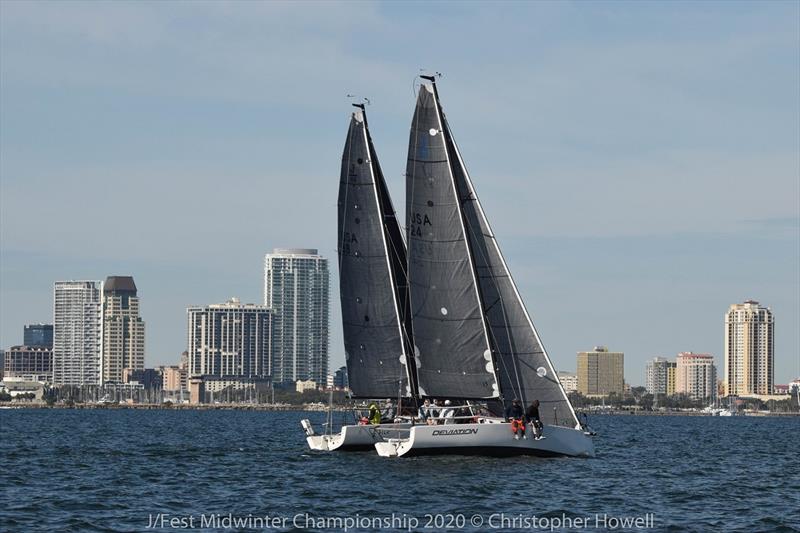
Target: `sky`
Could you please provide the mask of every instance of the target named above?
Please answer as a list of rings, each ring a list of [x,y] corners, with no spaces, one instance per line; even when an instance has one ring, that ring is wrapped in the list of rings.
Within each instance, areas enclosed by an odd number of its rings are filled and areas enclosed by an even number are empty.
[[[730,304],[755,298],[775,313],[775,380],[782,384],[800,376],[800,2],[293,2],[0,2],[0,7],[0,348],[21,343],[24,323],[51,322],[53,281],[134,275],[146,324],[146,366],[177,363],[186,343],[186,307],[237,298],[263,304],[263,255],[274,247],[313,247],[331,260],[331,369],[344,364],[336,270],[336,203],[341,154],[351,111],[348,93],[369,98],[370,130],[396,205],[402,210],[408,135],[420,70],[443,73],[438,85],[442,102],[480,198],[531,315],[557,369],[574,372],[577,352],[600,344],[625,353],[626,382],[643,385],[646,359],[689,351],[714,354],[722,377],[724,314]]]

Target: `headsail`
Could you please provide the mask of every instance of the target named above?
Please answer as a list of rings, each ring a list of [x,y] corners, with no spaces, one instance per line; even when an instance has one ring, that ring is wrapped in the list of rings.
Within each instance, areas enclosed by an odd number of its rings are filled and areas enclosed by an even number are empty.
[[[406,174],[410,295],[420,395],[454,398],[497,398],[499,394],[475,271],[470,255],[463,216],[461,212],[450,160],[443,133],[444,128],[433,87],[424,85],[420,88],[411,130]]]
[[[371,140],[363,107],[353,113],[343,154],[338,205],[338,249],[343,329],[349,384],[354,397],[395,397],[400,389],[405,396],[416,396],[416,378],[411,350],[411,325],[408,309],[405,244]]]
[[[488,320],[501,389],[506,400],[516,397],[527,403],[539,399],[541,415],[546,422],[556,421],[557,425],[574,426],[579,422],[529,316],[482,208],[445,118],[445,135],[450,149],[454,156],[454,173],[461,195],[461,202],[484,304],[484,311]],[[540,377],[537,371],[542,367],[546,372]]]

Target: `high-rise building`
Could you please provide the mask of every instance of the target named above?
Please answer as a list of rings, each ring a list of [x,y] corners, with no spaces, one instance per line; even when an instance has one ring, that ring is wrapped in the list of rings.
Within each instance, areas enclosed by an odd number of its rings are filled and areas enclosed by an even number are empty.
[[[328,373],[329,325],[329,275],[327,259],[319,255],[316,249],[275,249],[265,256],[264,281],[264,303],[273,313],[272,375],[276,383],[294,382],[300,380],[313,380],[318,383],[326,383]]]
[[[43,345],[29,346],[24,345],[20,346],[11,346],[5,353],[3,376],[7,378],[16,378],[28,381],[33,381],[50,382],[52,378],[52,366],[53,356],[51,348]]]
[[[578,391],[582,394],[588,396],[606,396],[611,393],[624,394],[624,352],[609,352],[605,346],[596,346],[593,351],[578,352],[577,359]]]
[[[131,276],[111,276],[106,279],[103,289],[103,383],[123,383],[123,369],[134,371],[144,370],[145,350],[145,324],[140,316],[137,288]]]
[[[54,328],[53,351],[53,384],[58,385],[98,385],[102,383],[102,323],[103,319],[101,298],[103,286],[102,281],[57,281],[54,285]]]
[[[234,298],[225,303],[187,308],[188,328],[188,377],[205,376],[263,378],[270,377],[271,313],[266,307],[252,304],[241,304],[238,299]]]
[[[333,386],[340,389],[345,389],[349,388],[349,384],[347,370],[344,366],[335,371],[333,382]]]
[[[774,318],[770,309],[761,307],[757,301],[748,300],[741,304],[732,304],[725,316],[725,386],[727,395],[748,395],[752,394],[763,395],[772,394],[774,383]]]
[[[158,367],[162,374],[162,387],[164,391],[173,392],[179,392],[187,389],[188,383],[186,370],[178,366],[164,366],[162,367]]]
[[[26,346],[44,346],[52,349],[53,345],[53,324],[30,324],[24,326],[23,337],[23,344]]]
[[[716,397],[716,367],[712,356],[708,354],[697,354],[690,352],[683,352],[677,355],[675,392],[689,395],[692,399],[697,400],[713,401]]]
[[[666,395],[669,396],[676,394],[676,370],[677,362],[670,362],[667,369],[667,382]]]
[[[656,395],[670,395],[675,393],[675,372],[676,362],[668,360],[662,357],[657,357],[647,362],[646,369],[645,389],[651,394]]]
[[[563,371],[559,371],[558,374],[559,380],[566,393],[569,393],[578,391],[578,378],[577,374]]]

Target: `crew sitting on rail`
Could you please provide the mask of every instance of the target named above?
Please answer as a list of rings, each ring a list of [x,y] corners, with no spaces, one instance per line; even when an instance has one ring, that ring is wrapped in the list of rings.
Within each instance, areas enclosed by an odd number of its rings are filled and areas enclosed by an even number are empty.
[[[381,413],[376,403],[372,402],[368,407],[369,411],[369,420],[371,424],[377,425],[381,423]]]
[[[395,408],[393,404],[391,399],[387,399],[385,403],[385,407],[381,414],[381,420],[388,422],[392,422],[395,417]]]
[[[543,424],[540,418],[539,409],[539,400],[534,400],[527,409],[525,415],[526,421],[531,424],[533,430],[534,438],[537,439],[541,438],[543,429]]]
[[[430,410],[431,404],[429,399],[425,399],[423,403],[419,408],[418,413],[419,418],[423,423],[427,423],[429,419],[430,415]]]
[[[511,422],[511,428],[515,439],[519,440],[521,434],[523,439],[526,439],[525,430],[524,412],[519,400],[515,398],[510,406],[506,409],[505,416],[505,420]]]
[[[451,400],[445,400],[444,404],[445,408],[441,411],[441,415],[440,415],[443,420],[443,424],[451,424],[455,423],[455,410],[451,406]]]

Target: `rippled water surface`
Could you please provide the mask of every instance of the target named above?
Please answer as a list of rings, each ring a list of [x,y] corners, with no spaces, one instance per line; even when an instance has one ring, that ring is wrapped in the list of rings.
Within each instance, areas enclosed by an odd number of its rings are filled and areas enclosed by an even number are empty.
[[[590,421],[599,434],[594,441],[599,455],[593,459],[430,457],[385,460],[372,453],[309,453],[298,421],[307,416],[319,424],[325,414],[292,412],[85,410],[1,410],[0,419],[1,531],[144,531],[154,514],[163,513],[201,530],[200,515],[267,516],[287,519],[280,531],[318,523],[292,520],[300,513],[315,519],[357,517],[362,525],[384,526],[392,523],[362,521],[395,516],[394,525],[420,531],[439,529],[425,514],[442,514],[451,531],[489,531],[492,524],[508,531],[514,523],[498,523],[497,513],[524,521],[516,523],[531,530],[566,519],[587,519],[581,530],[593,530],[604,517],[635,518],[652,512],[654,531],[800,531],[800,418],[599,416]]]

